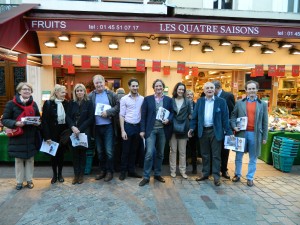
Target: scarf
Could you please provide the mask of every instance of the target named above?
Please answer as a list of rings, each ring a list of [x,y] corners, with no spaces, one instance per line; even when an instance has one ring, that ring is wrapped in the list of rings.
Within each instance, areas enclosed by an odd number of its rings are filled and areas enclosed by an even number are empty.
[[[65,112],[62,102],[65,100],[60,100],[56,98],[55,101],[55,102],[57,105],[57,118],[58,124],[65,124]]]
[[[22,117],[31,116],[35,116],[35,111],[33,107],[34,102],[30,96],[30,98],[26,103],[22,104],[20,103],[21,101],[21,99],[16,97],[16,95],[13,99],[13,103],[15,104],[23,110],[23,112],[18,116],[17,121],[20,121]],[[29,105],[26,105],[27,104]]]

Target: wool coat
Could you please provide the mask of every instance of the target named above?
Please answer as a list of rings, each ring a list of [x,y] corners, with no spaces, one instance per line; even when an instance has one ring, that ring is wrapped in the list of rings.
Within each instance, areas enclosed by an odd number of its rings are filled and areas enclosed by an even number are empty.
[[[256,155],[258,158],[261,154],[261,145],[263,140],[267,140],[268,136],[268,112],[267,103],[264,102],[259,99],[258,98],[256,102],[255,123],[254,127],[255,145]],[[247,101],[245,97],[244,99],[240,100],[237,102],[231,115],[231,126],[233,130],[236,126],[237,128],[236,120],[237,118],[242,117],[247,117],[247,113],[246,106]],[[236,137],[245,137],[245,131],[240,131],[235,134]]]
[[[68,128],[66,124],[58,124],[57,117],[57,105],[54,100],[46,100],[43,106],[42,121],[42,127],[43,139],[46,140],[52,139],[51,140],[59,143],[61,132]],[[67,99],[62,102],[64,108],[65,114],[67,113],[68,105]]]

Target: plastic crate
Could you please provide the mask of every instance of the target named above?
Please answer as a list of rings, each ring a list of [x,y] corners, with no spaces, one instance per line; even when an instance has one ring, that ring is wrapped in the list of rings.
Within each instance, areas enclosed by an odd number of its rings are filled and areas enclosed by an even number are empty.
[[[286,147],[286,148],[281,147],[279,148],[273,145],[272,144],[271,151],[277,153],[277,154],[281,154],[293,156],[297,156],[298,151],[298,147],[297,149],[295,148],[290,148]]]
[[[298,144],[299,146],[300,142],[300,141],[295,139],[284,137],[275,136],[274,139],[274,141],[277,141],[281,143],[283,142],[283,143]]]
[[[273,166],[277,169],[283,172],[290,172],[292,168],[295,157],[291,156],[286,156],[275,153],[277,152],[272,152],[273,160]]]

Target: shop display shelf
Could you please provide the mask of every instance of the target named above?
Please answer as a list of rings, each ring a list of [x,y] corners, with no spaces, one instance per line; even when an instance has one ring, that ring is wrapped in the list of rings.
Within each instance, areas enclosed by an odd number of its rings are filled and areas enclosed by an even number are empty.
[[[283,172],[290,172],[292,168],[295,157],[291,156],[286,156],[279,154],[275,153],[277,152],[272,152],[273,160],[273,166],[277,169]]]

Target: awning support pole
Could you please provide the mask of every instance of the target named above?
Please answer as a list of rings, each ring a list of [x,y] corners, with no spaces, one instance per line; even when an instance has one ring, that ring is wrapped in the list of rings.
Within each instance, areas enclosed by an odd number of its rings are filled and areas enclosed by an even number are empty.
[[[28,32],[30,30],[26,30],[26,31],[22,36],[12,48],[12,49],[9,50],[12,51],[15,49],[15,48],[25,36]],[[9,54],[10,54],[10,53],[9,52]]]

